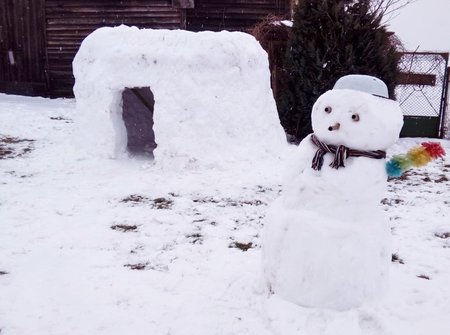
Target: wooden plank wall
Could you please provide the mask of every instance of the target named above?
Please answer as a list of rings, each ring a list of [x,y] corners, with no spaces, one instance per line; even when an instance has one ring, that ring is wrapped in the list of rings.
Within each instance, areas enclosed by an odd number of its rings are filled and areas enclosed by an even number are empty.
[[[74,83],[72,71],[72,61],[83,39],[97,28],[104,26],[116,26],[121,24],[134,25],[143,28],[160,28],[173,29],[180,28],[181,20],[181,9],[172,7],[172,0],[127,0],[122,1],[94,0],[69,0],[65,1],[55,0],[46,0],[46,25],[47,45],[48,67],[50,79],[49,95],[53,97],[68,96],[73,96],[72,88]]]
[[[195,0],[195,8],[187,10],[187,29],[193,31],[209,30],[216,31],[224,30],[237,31],[246,31],[249,29],[269,14],[285,16],[289,14],[290,0]]]
[[[7,4],[5,0],[1,0],[0,3],[0,82],[7,81],[11,80],[10,65],[8,55],[8,51],[10,48],[10,37],[8,20],[9,14],[8,8],[6,6]]]
[[[0,75],[1,91],[11,93],[22,93],[33,95],[36,91],[45,92],[45,60],[44,41],[45,37],[43,33],[44,29],[44,0],[0,0]]]
[[[8,87],[14,82],[37,83],[52,97],[71,97],[74,80],[72,72],[72,61],[83,39],[93,31],[101,26],[133,25],[143,28],[187,29],[192,31],[209,30],[216,31],[224,29],[245,31],[269,14],[284,15],[289,12],[289,0],[63,0],[0,0],[0,84],[5,82]],[[9,49],[13,51],[17,65],[11,66],[8,56]]]

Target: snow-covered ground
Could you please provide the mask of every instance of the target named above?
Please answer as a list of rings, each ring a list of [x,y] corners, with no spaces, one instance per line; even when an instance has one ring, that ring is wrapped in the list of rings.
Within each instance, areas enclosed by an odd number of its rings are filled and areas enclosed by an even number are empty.
[[[392,227],[394,261],[391,265],[390,290],[388,296],[376,303],[345,312],[302,308],[266,294],[262,280],[260,234],[268,204],[280,195],[281,168],[276,162],[254,161],[253,166],[230,164],[218,169],[207,169],[197,165],[182,171],[141,160],[88,158],[73,144],[75,104],[73,100],[53,100],[0,95],[0,333],[8,335],[25,334],[283,334],[450,334],[450,226],[449,215],[450,159],[438,160],[389,183],[389,191],[382,203]],[[421,140],[403,138],[389,153],[403,153]],[[442,141],[443,146],[450,151],[450,141]]]

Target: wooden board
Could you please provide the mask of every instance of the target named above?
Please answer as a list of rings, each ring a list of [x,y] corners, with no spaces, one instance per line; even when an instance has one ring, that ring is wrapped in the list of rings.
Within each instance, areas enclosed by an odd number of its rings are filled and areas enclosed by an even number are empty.
[[[1,92],[32,95],[45,92],[42,88],[46,85],[45,67],[44,16],[44,0],[0,0],[0,82],[2,82]]]
[[[398,83],[398,85],[409,85],[430,86],[435,86],[436,84],[436,76],[435,74],[431,74],[409,73],[403,73],[403,72],[399,74]]]

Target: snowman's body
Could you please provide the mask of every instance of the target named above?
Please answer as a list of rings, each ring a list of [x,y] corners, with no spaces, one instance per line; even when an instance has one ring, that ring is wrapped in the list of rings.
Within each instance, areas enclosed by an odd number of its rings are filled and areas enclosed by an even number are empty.
[[[390,262],[390,229],[380,205],[386,186],[385,160],[363,157],[348,157],[345,161],[345,166],[338,169],[330,167],[335,155],[328,153],[324,155],[322,169],[316,170],[311,167],[318,148],[311,140],[311,134],[300,143],[291,173],[286,179],[283,195],[273,204],[268,213],[263,238],[263,252],[266,278],[273,292],[290,301],[305,306],[331,308],[341,310],[355,307],[381,294],[386,286],[388,269]],[[336,146],[340,145],[359,150],[384,150],[397,140],[402,123],[402,113],[395,102],[352,90],[332,90],[321,96],[314,106],[312,116],[314,134],[320,141]]]

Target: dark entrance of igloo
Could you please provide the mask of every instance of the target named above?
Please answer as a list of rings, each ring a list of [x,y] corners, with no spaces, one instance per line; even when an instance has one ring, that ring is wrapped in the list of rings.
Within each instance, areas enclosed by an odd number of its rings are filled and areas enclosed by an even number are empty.
[[[155,139],[153,128],[154,97],[152,92],[149,87],[140,87],[138,88],[125,88],[122,94],[122,106],[123,110],[122,115],[127,132],[127,149],[131,154],[153,158],[153,151],[157,146]]]

